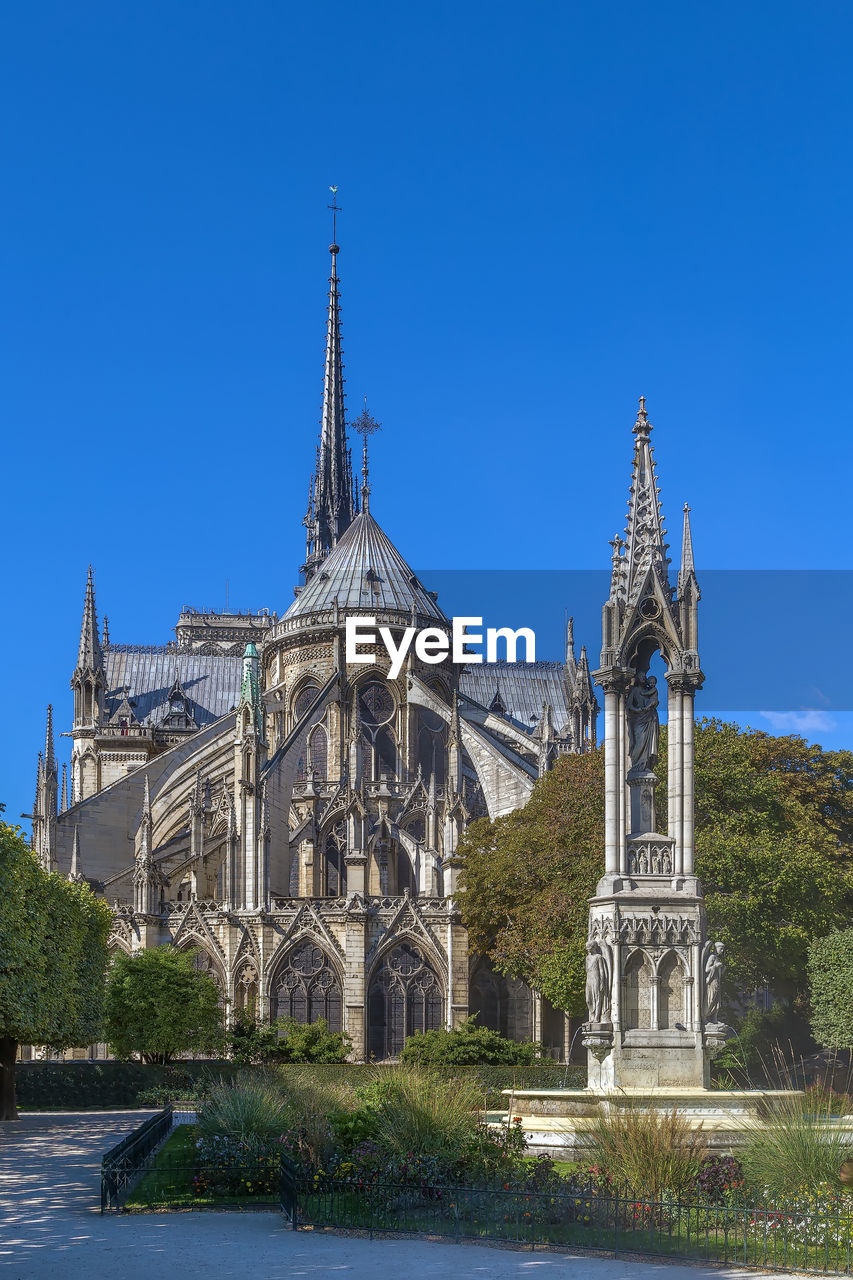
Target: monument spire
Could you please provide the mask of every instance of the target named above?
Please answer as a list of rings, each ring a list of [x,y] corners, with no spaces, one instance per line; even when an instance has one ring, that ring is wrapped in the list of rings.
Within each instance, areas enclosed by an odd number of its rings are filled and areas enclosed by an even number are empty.
[[[312,499],[306,519],[308,531],[308,548],[303,572],[307,581],[352,521],[356,513],[351,461],[346,428],[339,285],[337,271],[337,256],[340,250],[336,241],[337,187],[332,187],[333,237],[329,249],[331,261],[320,444],[311,488]]]
[[[633,467],[629,497],[624,554],[620,554],[619,590],[626,600],[631,600],[645,586],[648,568],[654,568],[663,584],[667,581],[669,561],[655,465],[651,437],[652,425],[648,419],[645,396],[641,396],[633,433],[635,438]]]

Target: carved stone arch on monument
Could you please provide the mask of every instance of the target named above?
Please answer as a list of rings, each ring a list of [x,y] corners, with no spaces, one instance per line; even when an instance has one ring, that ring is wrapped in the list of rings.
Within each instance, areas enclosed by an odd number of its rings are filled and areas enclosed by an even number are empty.
[[[382,1060],[398,1057],[409,1035],[445,1026],[445,996],[446,968],[421,938],[395,936],[377,953],[367,984],[367,1050],[369,1059]]]
[[[688,998],[689,985],[687,967],[682,956],[674,949],[667,949],[661,956],[658,962],[656,975],[658,984],[658,1028],[663,1029],[689,1029]]]
[[[628,952],[624,959],[623,972],[623,1027],[627,1030],[647,1029],[651,1027],[652,991],[652,984],[654,980],[654,963],[645,948],[637,947]]]
[[[322,945],[313,934],[306,933],[285,943],[278,949],[269,969],[270,975],[267,986],[271,1019],[289,1016],[305,1026],[324,1018],[332,1032],[343,1031],[343,1002],[344,976],[337,956]]]

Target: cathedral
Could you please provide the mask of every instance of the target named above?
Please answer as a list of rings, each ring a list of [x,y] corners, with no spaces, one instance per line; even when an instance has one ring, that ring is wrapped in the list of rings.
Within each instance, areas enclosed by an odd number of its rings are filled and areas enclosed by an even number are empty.
[[[165,944],[191,949],[219,986],[225,1017],[246,1008],[265,1020],[287,1015],[349,1033],[354,1060],[393,1060],[414,1031],[454,1026],[470,1014],[507,1036],[537,1039],[555,1059],[567,1053],[567,1019],[536,992],[495,972],[485,958],[471,954],[454,899],[453,853],[466,824],[483,815],[493,819],[526,803],[535,782],[561,754],[595,747],[597,707],[585,649],[576,657],[569,622],[564,662],[423,663],[412,648],[396,679],[386,649],[378,644],[366,662],[347,663],[345,619],[368,615],[397,637],[408,627],[450,629],[451,621],[378,522],[371,504],[366,439],[375,425],[366,410],[351,425],[365,437],[360,483],[354,472],[345,410],[337,244],[332,244],[321,430],[305,518],[306,550],[293,600],[281,614],[183,610],[172,640],[162,645],[112,643],[106,617],[99,627],[94,575],[89,569],[72,689],[70,778],[57,768],[52,707],[38,769],[31,844],[45,868],[89,883],[114,909],[110,947],[128,952]]]

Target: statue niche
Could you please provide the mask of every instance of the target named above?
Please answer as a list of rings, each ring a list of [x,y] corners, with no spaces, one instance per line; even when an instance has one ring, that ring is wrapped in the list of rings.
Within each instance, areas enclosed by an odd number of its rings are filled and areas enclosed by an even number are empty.
[[[631,796],[631,831],[638,834],[654,832],[656,828],[655,793],[657,778],[654,772],[659,752],[660,725],[658,714],[659,699],[656,677],[639,672],[628,693],[625,703],[630,763],[627,778]]]

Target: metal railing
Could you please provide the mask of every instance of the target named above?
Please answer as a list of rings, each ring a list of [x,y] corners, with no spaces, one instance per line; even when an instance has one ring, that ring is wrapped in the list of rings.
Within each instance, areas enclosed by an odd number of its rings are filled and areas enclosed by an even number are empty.
[[[853,1263],[853,1205],[840,1197],[817,1206],[798,1200],[768,1204],[711,1203],[665,1195],[657,1199],[627,1188],[606,1190],[579,1184],[560,1191],[504,1187],[410,1186],[393,1183],[326,1182],[300,1186],[288,1214],[294,1224],[362,1230],[424,1233],[456,1239],[491,1239],[535,1248],[574,1247],[615,1254],[626,1252],[681,1259],[830,1274],[847,1274]]]
[[[246,1151],[244,1158],[224,1164],[185,1154],[182,1159],[168,1159],[157,1149],[176,1123],[193,1123],[195,1112],[174,1112],[169,1106],[132,1133],[104,1157],[102,1172],[102,1209],[280,1208],[294,1229],[311,1226],[377,1232],[425,1234],[453,1239],[496,1240],[526,1247],[577,1248],[611,1254],[623,1253],[823,1274],[849,1274],[853,1266],[853,1199],[840,1194],[804,1194],[786,1201],[751,1202],[737,1192],[720,1202],[666,1193],[656,1196],[622,1187],[578,1180],[552,1180],[537,1187],[535,1177],[483,1187],[422,1180],[381,1181],[367,1175],[342,1178],[306,1173],[281,1152]]]
[[[134,1129],[131,1133],[104,1155],[101,1170],[101,1212],[108,1208],[120,1207],[134,1181],[140,1174],[152,1152],[163,1142],[173,1128],[173,1107],[169,1105]]]

